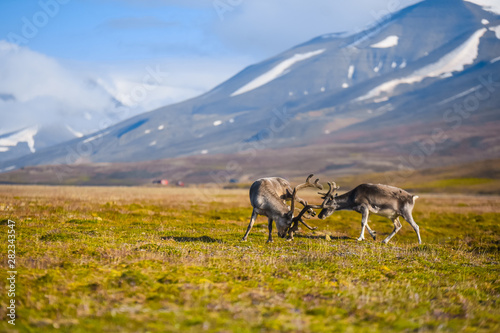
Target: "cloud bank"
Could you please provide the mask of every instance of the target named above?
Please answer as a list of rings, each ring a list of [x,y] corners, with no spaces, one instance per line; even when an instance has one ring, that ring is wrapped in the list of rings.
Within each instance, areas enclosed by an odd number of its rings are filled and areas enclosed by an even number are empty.
[[[5,133],[36,125],[51,125],[55,123],[69,126],[76,131],[86,133],[92,132],[134,115],[187,99],[205,92],[231,75],[239,68],[240,60],[220,59],[213,61],[209,59],[199,59],[195,62],[184,59],[162,59],[116,64],[66,63],[23,47],[0,40],[0,117],[0,135]]]

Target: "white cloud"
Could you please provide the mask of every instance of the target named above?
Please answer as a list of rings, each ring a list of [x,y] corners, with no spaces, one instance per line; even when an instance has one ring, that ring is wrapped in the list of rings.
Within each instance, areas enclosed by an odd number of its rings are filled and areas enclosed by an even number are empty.
[[[90,78],[65,68],[55,60],[38,53],[34,52],[27,48],[14,45],[4,41],[0,41],[0,90],[2,94],[12,95],[14,99],[6,101],[0,101],[0,113],[2,120],[0,132],[5,132],[35,125],[52,123],[59,120],[66,121],[74,128],[80,130],[83,126],[81,117],[84,112],[101,113],[114,107],[111,99],[104,91],[92,84]]]
[[[56,97],[59,102],[63,105],[76,99],[80,99],[82,108],[91,108],[101,101],[79,97],[83,94],[89,91],[85,89],[83,80],[75,80],[74,75],[60,66],[56,61],[26,48],[16,46],[4,41],[0,41],[0,70],[2,78],[0,82],[0,91],[14,95],[16,100],[20,102],[25,103],[40,97]]]
[[[162,59],[114,64],[62,62],[31,50],[0,40],[0,95],[13,97],[6,99],[0,99],[0,134],[20,129],[29,126],[59,123],[69,126],[77,132],[89,133],[134,115],[193,97],[207,91],[231,76],[240,69],[242,59],[209,59],[205,58],[177,59]],[[119,101],[124,105],[116,107]]]
[[[102,86],[124,104],[130,107],[130,111],[135,114],[186,100],[204,93],[226,80],[241,70],[242,64],[252,63],[249,58],[241,57],[222,58],[196,57],[192,56],[187,58],[169,58],[149,60],[132,63],[123,63],[116,65],[102,65],[103,69],[109,72],[109,80],[101,83]],[[148,73],[148,69],[157,70],[165,74],[161,83],[150,80],[155,85],[147,85],[147,94],[145,98],[140,98],[140,91],[145,77]]]

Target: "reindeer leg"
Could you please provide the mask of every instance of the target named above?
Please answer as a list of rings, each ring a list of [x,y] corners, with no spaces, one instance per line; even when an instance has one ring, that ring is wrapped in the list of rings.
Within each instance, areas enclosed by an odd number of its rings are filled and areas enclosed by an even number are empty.
[[[255,209],[254,209],[251,216],[250,222],[248,226],[247,230],[242,240],[242,241],[246,241],[247,239],[247,237],[253,226],[255,222],[258,215]]]
[[[419,231],[419,227],[414,220],[410,211],[404,215],[403,216],[406,221],[412,226],[415,231],[417,235],[419,244],[421,244],[421,237]]]
[[[298,221],[294,221],[292,226],[289,228],[288,233],[288,240],[290,240],[290,241],[294,239],[294,233],[298,231]]]
[[[361,230],[361,234],[359,238],[356,240],[361,241],[365,239],[364,236],[365,229],[367,225],[368,221],[369,211],[366,207],[362,207],[361,210],[362,217],[361,226],[362,226]]]
[[[273,225],[272,227],[273,220],[272,218],[268,218],[268,226],[269,234],[268,238],[267,243],[269,243],[273,242],[272,235],[272,231]]]
[[[386,238],[382,241],[382,243],[387,244],[392,237],[402,228],[402,226],[399,220],[399,217],[394,218],[396,219],[392,219],[394,226],[394,228],[391,234]]]
[[[372,230],[369,226],[367,221],[366,227],[369,233],[374,240],[376,240],[376,231]]]

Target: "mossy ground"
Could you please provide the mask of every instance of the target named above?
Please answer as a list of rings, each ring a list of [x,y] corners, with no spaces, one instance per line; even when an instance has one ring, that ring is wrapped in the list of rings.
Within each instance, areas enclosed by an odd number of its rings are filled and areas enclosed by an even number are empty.
[[[7,296],[4,282],[0,286],[2,298],[0,330],[26,332],[293,332],[378,332],[386,331],[423,332],[500,332],[500,197],[423,196],[416,204],[414,216],[420,228],[424,244],[419,247],[413,230],[403,221],[403,228],[386,247],[379,243],[392,229],[391,221],[371,215],[370,227],[378,231],[379,239],[356,242],[360,229],[360,215],[352,212],[338,212],[325,221],[309,220],[310,224],[318,226],[318,232],[302,231],[291,243],[275,236],[275,242],[267,245],[267,219],[260,217],[247,242],[239,241],[246,229],[251,210],[246,190],[44,187],[2,186],[0,190],[1,254],[7,253],[5,218],[16,221],[17,249],[17,317],[15,329],[5,321]],[[7,269],[2,269],[1,280],[5,281]],[[318,199],[305,195],[311,203]]]

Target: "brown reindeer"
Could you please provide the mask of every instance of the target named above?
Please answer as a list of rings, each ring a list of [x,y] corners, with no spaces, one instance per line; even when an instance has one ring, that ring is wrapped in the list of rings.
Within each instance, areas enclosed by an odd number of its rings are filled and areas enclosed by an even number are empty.
[[[288,232],[291,239],[293,239],[293,230],[290,230],[290,226],[294,223],[299,223],[293,218],[295,201],[300,202],[303,206],[307,206],[307,202],[295,195],[300,190],[308,187],[323,188],[319,182],[319,178],[313,183],[309,182],[313,176],[312,174],[307,177],[306,182],[297,186],[293,189],[288,181],[282,178],[276,177],[262,178],[254,182],[251,187],[249,192],[251,205],[253,206],[253,210],[247,230],[242,241],[246,241],[258,215],[263,215],[268,217],[268,222],[269,236],[267,242],[272,242],[272,223],[275,222],[278,230],[278,236],[284,238]],[[304,209],[301,216],[308,211],[314,216],[315,212],[311,209]],[[303,224],[311,230],[315,230],[300,219]],[[286,200],[291,200],[291,208],[286,204]]]
[[[306,205],[296,218],[297,222],[308,209],[322,209],[318,217],[324,219],[332,214],[336,211],[345,210],[355,211],[362,214],[361,229],[361,234],[357,241],[364,241],[364,232],[366,228],[372,237],[376,240],[376,232],[370,229],[368,225],[368,216],[371,213],[389,218],[394,223],[394,228],[391,234],[383,240],[385,244],[400,230],[402,226],[399,220],[400,215],[412,226],[417,235],[419,244],[421,244],[421,239],[419,231],[419,227],[413,219],[412,212],[415,202],[418,196],[411,194],[399,188],[387,185],[377,184],[362,184],[350,191],[341,195],[333,196],[333,192],[339,188],[335,183],[329,183],[329,191],[323,195],[324,202],[320,205]],[[297,224],[293,226],[297,228]]]

